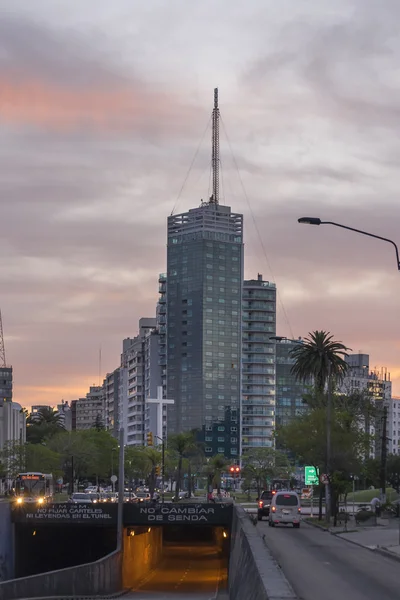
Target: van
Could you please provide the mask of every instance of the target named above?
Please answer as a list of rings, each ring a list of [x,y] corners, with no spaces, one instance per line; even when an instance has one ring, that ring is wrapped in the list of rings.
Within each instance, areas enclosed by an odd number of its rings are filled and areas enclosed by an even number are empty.
[[[297,493],[289,491],[279,491],[272,497],[269,516],[269,526],[273,527],[277,524],[292,524],[294,528],[300,528],[301,512],[300,500]]]

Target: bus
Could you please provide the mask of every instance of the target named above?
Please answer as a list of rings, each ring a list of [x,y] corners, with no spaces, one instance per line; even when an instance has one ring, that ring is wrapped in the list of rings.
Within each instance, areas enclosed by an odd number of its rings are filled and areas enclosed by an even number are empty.
[[[30,503],[35,503],[39,505],[51,502],[53,498],[53,478],[52,474],[45,474],[37,472],[19,473],[15,481],[15,498],[17,504]]]

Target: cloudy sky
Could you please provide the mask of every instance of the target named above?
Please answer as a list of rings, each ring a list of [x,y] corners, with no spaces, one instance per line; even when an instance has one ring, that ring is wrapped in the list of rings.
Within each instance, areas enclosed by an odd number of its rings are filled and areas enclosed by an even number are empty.
[[[138,317],[154,315],[159,273],[166,269],[166,220],[175,205],[177,213],[198,205],[209,194],[210,132],[206,130],[212,107],[213,87],[219,86],[223,129],[222,135],[223,201],[245,215],[246,277],[261,273],[279,288],[278,333],[302,337],[315,328],[327,329],[354,350],[371,354],[371,367],[387,367],[393,377],[395,393],[400,394],[399,274],[391,245],[335,228],[297,225],[297,217],[311,215],[357,227],[400,242],[400,108],[400,3],[396,0],[209,0],[198,1],[178,0],[0,0],[0,297],[8,362],[14,365],[15,399],[28,406],[34,403],[54,404],[84,395],[89,385],[99,383],[99,346],[102,346],[102,373],[118,367],[122,338],[136,334]],[[204,139],[180,197],[180,190],[205,130]]]

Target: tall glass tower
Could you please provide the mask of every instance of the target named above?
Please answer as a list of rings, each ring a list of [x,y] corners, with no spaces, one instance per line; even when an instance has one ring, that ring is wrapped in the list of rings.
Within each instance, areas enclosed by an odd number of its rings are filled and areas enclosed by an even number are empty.
[[[241,359],[241,313],[243,270],[243,215],[232,212],[230,207],[220,205],[218,199],[219,184],[218,95],[215,89],[213,117],[213,193],[209,201],[183,214],[168,217],[167,272],[167,396],[176,402],[168,407],[168,433],[175,433],[196,429],[199,438],[204,442],[206,457],[219,453],[233,460],[240,456]]]

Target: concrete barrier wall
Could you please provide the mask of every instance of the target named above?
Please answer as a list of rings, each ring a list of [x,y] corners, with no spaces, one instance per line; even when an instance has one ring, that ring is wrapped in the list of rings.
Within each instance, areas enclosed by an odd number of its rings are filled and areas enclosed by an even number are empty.
[[[122,554],[116,551],[95,562],[59,570],[8,581],[0,583],[0,600],[17,600],[29,598],[64,596],[106,595],[115,593],[122,590]]]
[[[12,579],[14,577],[13,542],[13,537],[11,519],[11,504],[8,502],[0,502],[0,582]]]
[[[162,527],[152,527],[148,533],[141,533],[132,537],[127,535],[127,529],[124,530],[124,549],[122,571],[122,581],[124,589],[134,589],[157,565],[161,561],[163,540],[162,533]]]
[[[235,506],[231,532],[231,552],[229,564],[229,600],[268,600],[278,598],[284,598],[288,600],[295,600],[296,596],[273,557],[264,543],[256,528],[250,521],[248,516],[241,507]]]

